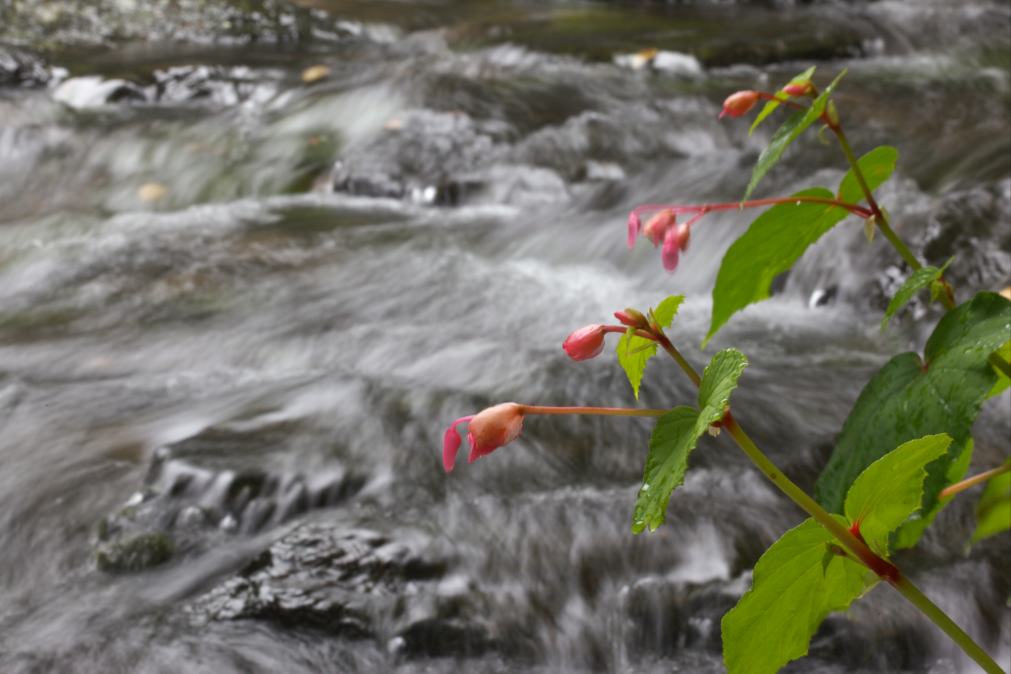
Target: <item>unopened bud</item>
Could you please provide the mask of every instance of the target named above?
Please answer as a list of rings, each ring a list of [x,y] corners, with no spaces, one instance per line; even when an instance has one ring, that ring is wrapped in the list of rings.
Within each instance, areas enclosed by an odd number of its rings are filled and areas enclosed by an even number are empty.
[[[636,328],[648,329],[649,325],[645,316],[640,312],[633,308],[627,308],[623,310],[615,312],[614,315],[623,325]]]
[[[719,117],[721,118],[727,115],[734,117],[739,117],[745,114],[752,109],[759,99],[760,94],[756,91],[739,91],[728,97],[724,102],[722,111]]]
[[[587,360],[593,358],[602,352],[604,344],[604,325],[590,325],[575,331],[564,341],[563,348],[570,358],[577,361]]]
[[[864,232],[866,239],[871,243],[874,239],[877,223],[877,219],[876,215],[872,215],[864,220]]]
[[[671,209],[665,209],[658,212],[650,218],[642,228],[643,233],[656,247],[663,240],[667,230],[676,223],[676,213]]]
[[[792,97],[807,95],[812,89],[811,81],[805,81],[798,83],[792,83],[787,85],[783,88],[783,92]]]

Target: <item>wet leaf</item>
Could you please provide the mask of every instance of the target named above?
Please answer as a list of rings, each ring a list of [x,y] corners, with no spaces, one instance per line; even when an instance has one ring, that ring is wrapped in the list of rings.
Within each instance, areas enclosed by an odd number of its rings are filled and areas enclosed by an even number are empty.
[[[616,350],[619,363],[623,369],[633,389],[634,394],[637,400],[646,365],[656,352],[657,348],[656,342],[636,335],[634,328],[629,328],[619,341]],[[664,299],[651,311],[655,319],[661,327],[665,328],[669,327],[679,308],[684,299],[684,295],[674,295]]]
[[[1011,529],[1011,472],[1005,472],[989,480],[986,486],[976,509],[977,526],[972,537],[972,543]]]
[[[753,122],[749,130],[750,136],[762,122],[780,106],[780,102],[776,101],[768,101],[759,113]],[[796,76],[785,86],[776,92],[776,96],[780,98],[787,99],[791,98],[784,91],[785,87],[791,84],[800,84],[810,81],[817,67],[813,66]]]
[[[846,72],[844,69],[823,92],[812,102],[811,107],[806,110],[799,110],[792,114],[774,134],[769,144],[761,154],[753,170],[752,175],[742,201],[746,201],[764,176],[779,160],[789,145],[793,142],[813,123],[819,119],[825,110],[832,92]]]
[[[733,314],[751,304],[768,298],[773,280],[780,274],[790,269],[807,249],[811,245],[848,215],[848,211],[835,206],[816,203],[799,202],[772,206],[754,220],[745,233],[732,244],[723,257],[713,292],[711,326],[702,346],[708,342]],[[834,194],[825,188],[812,188],[793,195],[835,199]]]
[[[886,310],[885,315],[881,322],[881,330],[886,327],[890,319],[922,289],[927,287],[940,278],[955,258],[951,258],[940,268],[929,266],[922,267],[911,274],[892,298]]]
[[[928,435],[946,433],[954,439],[945,455],[928,465],[920,518],[932,518],[939,507],[937,497],[943,486],[962,477],[953,473],[950,468],[963,460],[973,423],[988,393],[997,381],[997,375],[988,361],[989,355],[1006,341],[1011,327],[1011,302],[993,293],[981,293],[944,316],[927,342],[924,361],[916,353],[906,353],[893,357],[866,385],[844,425],[832,455],[817,484],[816,497],[829,511],[840,512],[843,508],[845,494],[861,472],[891,449],[905,442]],[[918,534],[904,535],[902,531],[923,526],[911,521],[898,532],[896,547],[906,547],[916,541]]]
[[[647,362],[655,355],[657,348],[656,342],[636,335],[634,328],[629,328],[617,344],[616,351],[619,363],[625,372],[634,393],[635,399],[639,398],[639,391]]]
[[[734,349],[727,349],[715,354],[705,369],[699,389],[698,400],[700,410],[698,434],[704,432],[708,426],[722,419],[729,404],[730,395],[737,386],[740,377],[748,363],[747,358],[740,352]]]
[[[1008,372],[1011,367],[1011,339],[991,354],[988,359],[999,379],[986,397],[990,398],[998,395],[1011,386],[1011,373]]]
[[[878,146],[858,159],[858,164],[870,190],[874,192],[877,188],[888,180],[894,171],[898,158],[898,151],[892,146]],[[843,176],[838,191],[838,199],[843,202],[859,204],[865,201],[865,196],[852,169]]]
[[[652,532],[663,523],[670,497],[674,489],[682,484],[686,473],[688,456],[696,444],[699,436],[695,431],[699,417],[698,411],[686,406],[679,406],[658,420],[650,439],[648,455],[644,470],[643,482],[637,496],[633,517],[632,532],[640,533],[647,528]]]
[[[811,638],[828,613],[845,609],[877,582],[877,577],[864,566],[846,557],[832,553],[833,536],[811,518],[787,532],[764,553],[755,566],[752,587],[722,620],[723,656],[729,674],[773,674],[788,662],[806,655]]]
[[[729,398],[747,362],[743,354],[732,348],[716,354],[705,369],[699,391],[700,412],[687,406],[678,407],[658,420],[649,443],[649,452],[644,470],[643,482],[636,499],[632,529],[635,534],[647,528],[652,532],[663,523],[672,492],[683,483],[690,453],[711,424],[721,419],[729,402]]]
[[[868,546],[879,556],[887,557],[889,553],[889,538],[891,533],[897,529],[920,507],[923,495],[923,483],[926,476],[926,465],[944,455],[951,443],[951,438],[944,434],[923,437],[904,443],[868,466],[856,479],[846,495],[844,512],[850,524],[859,523],[859,530]]]
[[[654,316],[657,322],[661,327],[666,328],[670,326],[680,306],[686,298],[682,295],[676,295],[670,296],[661,301],[653,311]]]

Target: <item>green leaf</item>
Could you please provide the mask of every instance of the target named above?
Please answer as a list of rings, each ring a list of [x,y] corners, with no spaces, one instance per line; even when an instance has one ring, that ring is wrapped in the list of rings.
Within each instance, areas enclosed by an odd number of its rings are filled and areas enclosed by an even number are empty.
[[[904,353],[892,358],[866,385],[843,427],[832,455],[817,484],[816,497],[830,511],[839,512],[843,509],[845,494],[861,472],[893,448],[905,442],[928,435],[947,433],[954,441],[946,454],[929,465],[920,517],[931,518],[938,507],[937,495],[951,477],[950,468],[963,454],[975,419],[987,394],[998,379],[987,357],[1006,340],[1011,327],[1011,302],[994,293],[980,293],[972,300],[959,306],[941,319],[926,344],[924,361],[916,353]]]
[[[670,296],[661,301],[653,311],[654,318],[662,328],[668,328],[671,324],[680,306],[684,301],[685,297],[682,295]]]
[[[885,315],[881,322],[881,329],[883,330],[895,313],[912,299],[918,291],[930,285],[940,278],[954,259],[950,258],[941,268],[926,266],[915,271],[910,275],[891,300],[886,310]]]
[[[656,353],[657,347],[656,342],[636,335],[634,328],[629,328],[619,341],[616,348],[619,363],[624,370],[633,390],[636,399],[638,399],[640,386],[647,362]]]
[[[749,136],[753,133],[758,126],[773,112],[779,107],[780,103],[777,101],[768,101],[758,115],[752,124],[749,130]],[[813,66],[796,76],[786,85],[777,92],[776,96],[780,98],[790,98],[783,90],[787,86],[791,84],[800,84],[811,80],[817,67]]]
[[[779,160],[787,147],[803,133],[809,126],[820,118],[836,85],[845,74],[847,70],[843,70],[833,81],[813,102],[810,108],[806,110],[799,110],[792,114],[780,128],[776,131],[765,150],[760,154],[742,201],[746,201],[764,176]]]
[[[846,496],[844,512],[850,523],[857,523],[861,534],[869,547],[880,556],[887,557],[889,553],[889,538],[892,532],[899,528],[921,505],[923,493],[923,483],[926,476],[926,465],[944,455],[951,442],[951,437],[943,433],[906,442],[870,465],[857,477]]]
[[[752,303],[769,298],[773,279],[790,268],[811,245],[849,214],[847,210],[827,204],[802,202],[775,205],[758,216],[745,233],[732,244],[723,257],[714,288],[710,329],[703,343],[704,347],[731,315]],[[836,198],[827,188],[812,188],[793,195],[831,199]]]
[[[809,519],[786,533],[765,552],[755,566],[752,587],[722,620],[723,656],[729,674],[773,674],[788,662],[807,654],[810,640],[828,613],[845,609],[877,582],[877,577],[864,566],[848,558],[834,554],[830,556],[833,536],[814,520]]]
[[[998,376],[998,380],[987,396],[989,398],[998,395],[1011,386],[1011,377],[1008,372],[1008,366],[1011,365],[1011,340],[1007,341],[988,358]]]
[[[696,431],[699,436],[706,431],[709,425],[722,419],[729,404],[730,393],[737,387],[738,381],[744,369],[748,364],[747,358],[740,352],[734,349],[727,349],[717,353],[705,368],[699,389],[698,400],[700,412]]]
[[[663,523],[671,494],[683,482],[689,454],[711,424],[721,419],[729,403],[729,397],[748,362],[745,356],[736,350],[728,349],[716,354],[705,369],[700,386],[699,395],[700,412],[686,406],[678,407],[659,419],[650,440],[649,451],[644,471],[643,482],[638,494],[633,516],[633,533],[639,533],[648,527],[651,532]]]
[[[892,146],[880,146],[867,153],[858,160],[858,164],[871,192],[888,180],[894,171],[898,158],[898,151]],[[838,192],[838,199],[844,202],[858,204],[866,199],[852,168],[844,176],[840,184]]]
[[[926,529],[950,500],[950,497],[946,499],[939,499],[936,505],[927,512],[916,513],[901,526],[891,537],[891,544],[893,549],[903,549],[913,547]],[[970,435],[962,447],[956,449],[956,458],[952,460],[944,477],[943,484],[948,485],[958,482],[966,475],[970,465],[974,447],[973,439]]]
[[[1011,472],[1005,472],[989,480],[976,509],[977,526],[972,538],[973,543],[983,539],[1011,529]]]
[[[689,454],[696,444],[700,434],[696,432],[699,413],[688,406],[679,406],[658,420],[649,443],[649,452],[644,471],[643,482],[638,493],[634,510],[632,531],[638,534],[648,527],[652,532],[663,523],[671,494],[683,482]]]

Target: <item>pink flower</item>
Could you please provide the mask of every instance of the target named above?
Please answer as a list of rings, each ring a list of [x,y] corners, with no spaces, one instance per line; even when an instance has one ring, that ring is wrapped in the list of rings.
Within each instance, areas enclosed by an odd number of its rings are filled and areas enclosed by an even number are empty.
[[[722,118],[727,115],[734,117],[739,117],[745,114],[752,109],[759,99],[760,95],[758,91],[739,91],[728,97],[724,102],[723,109],[719,117]]]
[[[676,221],[676,215],[674,210],[670,209],[663,209],[651,217],[642,229],[642,232],[656,247],[663,239],[668,229],[674,225]]]
[[[580,361],[591,359],[602,352],[604,344],[605,326],[597,324],[581,328],[571,333],[563,343],[563,349],[573,360]]]
[[[632,308],[627,308],[624,310],[614,312],[615,318],[625,326],[637,328],[648,329],[649,324],[645,316],[640,312]]]
[[[789,84],[783,88],[783,92],[792,97],[801,96],[808,94],[813,89],[810,81],[800,83],[793,83]]]
[[[635,211],[630,211],[628,218],[628,235],[627,242],[629,249],[634,248],[635,242],[641,227],[641,222],[639,216]]]
[[[447,473],[453,470],[459,448],[462,442],[460,435],[456,428],[459,423],[468,423],[468,441],[471,448],[468,463],[487,455],[496,449],[516,439],[522,430],[524,407],[515,403],[503,403],[486,409],[476,415],[462,417],[454,421],[444,434],[443,457],[444,468]]]
[[[672,228],[668,229],[664,237],[661,253],[661,258],[664,269],[669,272],[673,272],[678,265],[680,250],[678,243],[678,234],[676,228]]]

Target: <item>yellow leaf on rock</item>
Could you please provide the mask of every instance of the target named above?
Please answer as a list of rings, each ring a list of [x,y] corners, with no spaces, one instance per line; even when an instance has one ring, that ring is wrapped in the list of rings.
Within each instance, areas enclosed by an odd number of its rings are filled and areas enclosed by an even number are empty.
[[[168,188],[161,183],[151,182],[142,185],[138,188],[137,195],[140,200],[146,203],[151,203],[159,201],[168,196]]]
[[[315,65],[305,69],[302,73],[301,78],[304,83],[310,84],[326,78],[330,73],[330,69],[324,65]]]

